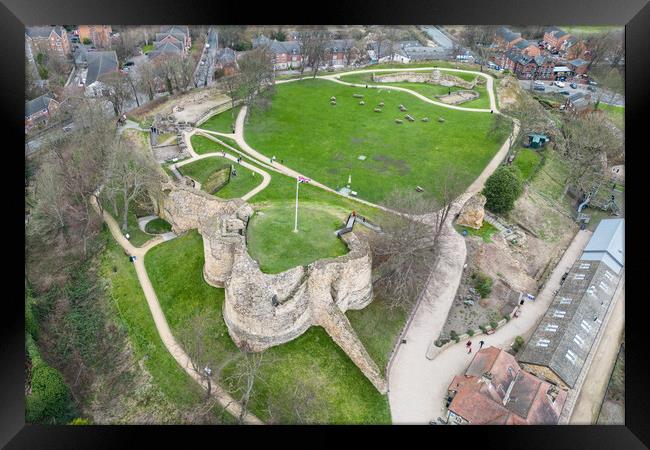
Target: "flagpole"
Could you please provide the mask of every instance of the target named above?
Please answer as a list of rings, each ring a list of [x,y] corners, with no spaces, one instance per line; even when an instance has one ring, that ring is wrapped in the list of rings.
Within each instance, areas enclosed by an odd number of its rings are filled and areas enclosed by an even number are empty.
[[[298,178],[296,180],[296,195],[295,214],[295,219],[294,232],[298,232],[298,226],[297,228],[298,222],[298,194],[300,182]]]

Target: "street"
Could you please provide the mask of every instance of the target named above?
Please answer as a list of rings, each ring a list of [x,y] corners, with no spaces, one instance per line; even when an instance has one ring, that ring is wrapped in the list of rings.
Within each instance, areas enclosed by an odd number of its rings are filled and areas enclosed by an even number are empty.
[[[205,43],[210,47],[204,47],[202,56],[197,66],[195,74],[195,84],[199,87],[209,86],[212,84],[214,72],[214,65],[216,58],[216,54],[218,46],[218,32],[211,28],[208,32],[208,36]]]

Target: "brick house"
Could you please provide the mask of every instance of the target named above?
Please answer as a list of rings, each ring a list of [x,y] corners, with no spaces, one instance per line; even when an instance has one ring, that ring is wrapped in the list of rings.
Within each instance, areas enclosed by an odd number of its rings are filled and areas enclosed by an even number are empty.
[[[511,71],[519,79],[554,80],[554,71],[555,64],[553,60],[547,57],[540,55],[532,57],[521,53],[514,48],[506,52],[496,58],[496,63],[505,69]]]
[[[188,26],[170,26],[168,27],[162,27],[160,32],[156,33],[153,43],[153,48],[147,55],[150,60],[153,60],[159,57],[167,55],[176,54],[182,56],[186,56],[188,53],[191,46],[191,39]]]
[[[581,59],[573,59],[575,60],[568,61],[567,66],[576,75],[582,75],[586,73],[589,65],[589,62]]]
[[[551,27],[546,30],[544,34],[543,39],[546,44],[546,48],[549,50],[554,50],[559,51],[564,50],[566,45],[566,41],[572,38],[575,39],[572,35],[556,27]]]
[[[253,48],[266,45],[272,53],[272,59],[275,70],[295,69],[301,66],[303,59],[301,51],[301,43],[296,40],[281,42],[274,39],[272,40],[262,35],[257,38],[253,39]]]
[[[63,26],[39,26],[35,27],[26,27],[25,38],[31,49],[32,54],[35,55],[49,51],[53,52],[64,58],[70,55],[71,49],[70,43],[67,32]]]
[[[497,31],[495,35],[495,42],[501,50],[506,51],[512,49],[514,45],[523,40],[520,33],[513,32],[509,28],[505,27],[500,27]]]
[[[112,29],[111,25],[79,25],[78,30],[79,39],[82,43],[85,39],[89,39],[98,48],[111,48],[111,37]]]
[[[567,98],[564,105],[564,109],[567,114],[581,116],[589,113],[594,110],[594,106],[591,102],[591,94],[587,94],[580,92],[571,95]]]
[[[219,49],[216,53],[214,68],[216,70],[223,70],[223,74],[226,76],[231,76],[237,72],[238,68],[236,53],[233,49],[229,48]]]
[[[325,64],[334,67],[345,67],[350,62],[355,60],[359,56],[359,52],[354,47],[354,40],[350,39],[337,39],[329,42],[326,47],[325,54]],[[350,61],[347,60],[349,55]]]
[[[513,47],[519,50],[524,56],[532,57],[538,56],[542,53],[537,43],[522,39],[516,42]]]
[[[464,375],[455,376],[448,388],[448,424],[493,425],[544,425],[557,424],[567,396],[567,392],[548,382],[522,369],[513,356],[499,348],[489,347],[480,350],[474,357]]]
[[[50,117],[54,115],[58,109],[59,103],[47,94],[46,94],[25,103],[25,129],[26,131],[41,123],[47,123]]]

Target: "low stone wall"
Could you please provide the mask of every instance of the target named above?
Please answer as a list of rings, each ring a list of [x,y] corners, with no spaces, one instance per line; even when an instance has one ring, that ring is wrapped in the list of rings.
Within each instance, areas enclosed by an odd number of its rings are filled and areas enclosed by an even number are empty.
[[[344,313],[349,309],[362,309],[372,301],[371,255],[369,247],[352,232],[340,236],[350,250],[348,254],[339,257],[319,260],[303,267],[299,266],[277,274],[266,274],[261,271],[258,263],[251,258],[246,247],[245,229],[254,210],[242,199],[222,200],[201,191],[168,183],[164,186],[163,217],[171,223],[173,231],[177,233],[196,228],[203,237],[205,260],[203,273],[206,282],[213,286],[225,288],[224,318],[229,334],[237,346],[244,351],[259,351],[291,341],[314,325],[321,325],[382,394],[387,391],[387,385],[379,369],[359,339]]]
[[[382,74],[373,74],[372,77],[373,82],[380,83],[404,82],[425,83],[435,84],[449,87],[457,86],[466,89],[472,89],[476,86],[477,80],[469,82],[457,76],[435,69],[430,72],[423,71],[421,72],[402,72]]]
[[[458,90],[448,94],[436,96],[440,101],[447,104],[451,104],[455,105],[478,99],[481,95],[477,92],[472,90]]]

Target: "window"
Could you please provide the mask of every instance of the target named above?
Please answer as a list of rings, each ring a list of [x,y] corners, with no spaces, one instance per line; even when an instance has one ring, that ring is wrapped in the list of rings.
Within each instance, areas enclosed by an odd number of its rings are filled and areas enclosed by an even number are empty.
[[[554,314],[553,312],[553,317],[558,318],[563,318],[565,316],[566,312],[567,311],[555,310]]]
[[[558,325],[552,324],[548,324],[545,329],[545,331],[556,332],[558,328]]]
[[[589,324],[586,320],[582,320],[581,325],[581,326],[585,331],[589,332],[591,329],[591,324]]]
[[[577,355],[573,352],[571,350],[567,350],[565,357],[567,359],[574,365],[577,360]]]
[[[590,263],[581,263],[579,267],[581,269],[586,269],[590,268]]]
[[[604,275],[609,281],[612,281],[613,277],[613,275],[607,270],[605,270]]]
[[[593,296],[597,295],[595,293],[595,286],[591,285],[589,289],[587,289],[586,293]]]
[[[548,347],[548,344],[551,342],[549,341],[551,340],[542,338],[537,341],[536,346],[541,347]]]
[[[561,298],[559,303],[562,304],[570,304],[572,302],[572,298],[562,297]]]
[[[585,278],[585,274],[581,274],[577,273],[576,275],[575,273],[574,279],[577,280],[583,280]]]
[[[609,286],[605,283],[602,280],[599,284],[599,287],[604,291],[608,293],[609,291]]]
[[[584,341],[579,335],[575,335],[573,341],[581,347],[583,347],[584,343]]]

